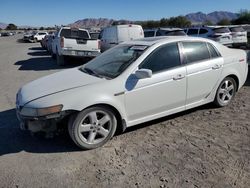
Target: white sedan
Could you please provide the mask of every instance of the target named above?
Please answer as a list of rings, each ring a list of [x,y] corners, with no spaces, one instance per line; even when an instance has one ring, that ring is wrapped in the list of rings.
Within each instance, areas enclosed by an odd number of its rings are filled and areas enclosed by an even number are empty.
[[[61,121],[68,122],[68,130],[73,141],[80,147],[84,149],[93,149],[101,146],[111,139],[118,129],[124,130],[128,127],[151,120],[172,114],[212,102],[221,107],[229,104],[246,80],[248,72],[247,57],[246,52],[238,49],[230,49],[209,39],[186,37],[158,37],[156,38],[149,38],[123,43],[107,51],[83,66],[56,73],[31,82],[22,87],[17,94],[17,115],[20,121],[21,128],[35,132],[42,131],[49,133],[58,129],[62,124],[57,123]]]

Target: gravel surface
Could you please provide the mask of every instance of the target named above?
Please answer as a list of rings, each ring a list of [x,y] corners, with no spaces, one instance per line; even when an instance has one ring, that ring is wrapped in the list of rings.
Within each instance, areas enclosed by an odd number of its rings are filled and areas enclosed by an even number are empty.
[[[33,137],[27,132],[20,132],[15,114],[15,95],[20,86],[39,77],[61,70],[45,51],[40,48],[40,44],[22,43],[18,40],[22,36],[18,35],[11,37],[0,37],[0,187],[108,187],[154,187],[195,187],[217,187],[226,188],[230,187],[243,188],[250,187],[250,75],[244,87],[238,92],[233,102],[225,108],[215,108],[211,105],[207,105],[175,115],[139,125],[129,129],[125,133],[116,136],[103,147],[89,151],[81,151],[76,147],[67,134],[63,134],[53,139],[41,139]]]

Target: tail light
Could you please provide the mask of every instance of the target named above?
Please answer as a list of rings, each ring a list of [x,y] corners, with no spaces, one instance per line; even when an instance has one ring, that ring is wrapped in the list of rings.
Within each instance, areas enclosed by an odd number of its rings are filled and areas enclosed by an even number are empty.
[[[60,44],[61,48],[65,47],[64,46],[64,37],[61,37]]]
[[[240,63],[245,62],[245,59],[240,59],[239,61]]]

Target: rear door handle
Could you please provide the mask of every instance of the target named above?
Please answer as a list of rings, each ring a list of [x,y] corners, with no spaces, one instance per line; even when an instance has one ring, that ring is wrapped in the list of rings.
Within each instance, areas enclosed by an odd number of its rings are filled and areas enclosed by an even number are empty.
[[[221,67],[222,66],[217,64],[213,66],[212,69],[215,70],[221,68]]]
[[[177,81],[175,80],[180,80],[186,77],[184,76],[186,75],[179,74],[175,76],[174,75],[173,80]]]

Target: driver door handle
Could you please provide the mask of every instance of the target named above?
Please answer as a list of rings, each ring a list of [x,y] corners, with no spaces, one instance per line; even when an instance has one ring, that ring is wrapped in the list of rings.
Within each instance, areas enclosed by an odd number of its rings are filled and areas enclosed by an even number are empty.
[[[211,68],[214,70],[221,68],[221,65],[216,64]]]
[[[175,80],[180,80],[186,77],[184,76],[186,75],[179,74],[175,76],[174,75],[173,80],[177,81]]]

